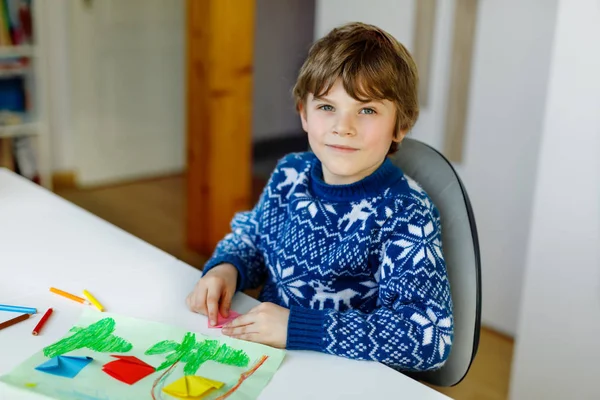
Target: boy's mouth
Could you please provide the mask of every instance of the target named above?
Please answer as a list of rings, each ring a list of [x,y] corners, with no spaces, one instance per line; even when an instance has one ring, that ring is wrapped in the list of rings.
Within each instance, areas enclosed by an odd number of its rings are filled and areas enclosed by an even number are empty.
[[[326,146],[336,151],[347,153],[349,153],[357,151],[358,149],[349,146],[337,145],[333,145],[327,144]]]

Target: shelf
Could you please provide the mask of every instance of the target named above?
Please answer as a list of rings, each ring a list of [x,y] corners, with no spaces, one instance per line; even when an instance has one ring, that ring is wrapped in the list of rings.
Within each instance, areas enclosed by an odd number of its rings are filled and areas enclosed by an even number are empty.
[[[38,123],[34,122],[25,123],[16,125],[12,125],[0,126],[0,138],[10,138],[28,136],[37,136],[39,132],[39,127]]]
[[[18,76],[22,76],[26,75],[31,72],[31,68],[29,67],[21,67],[19,68],[15,68],[3,70],[4,69],[0,69],[0,78],[8,78]]]
[[[0,46],[0,58],[23,57],[31,57],[35,56],[35,46],[29,45],[24,45],[20,46]]]

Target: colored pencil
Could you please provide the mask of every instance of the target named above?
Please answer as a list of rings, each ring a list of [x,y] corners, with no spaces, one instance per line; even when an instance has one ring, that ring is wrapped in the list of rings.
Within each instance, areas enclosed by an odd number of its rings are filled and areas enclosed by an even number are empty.
[[[32,315],[27,313],[26,313],[7,321],[0,323],[0,330],[4,329],[18,323],[27,319]]]
[[[50,316],[52,314],[53,310],[52,308],[49,308],[35,327],[32,332],[32,335],[37,336],[40,332],[43,327]]]
[[[51,286],[50,291],[54,293],[70,299],[77,302],[84,304],[90,304],[88,301],[80,297],[61,290],[53,287],[52,288]]]
[[[17,306],[15,306],[0,304],[0,311],[16,312],[21,313],[33,314],[37,313],[37,309],[36,308]]]
[[[102,312],[104,309],[104,308],[101,304],[89,291],[85,290],[83,290],[83,293],[88,300],[100,311]]]

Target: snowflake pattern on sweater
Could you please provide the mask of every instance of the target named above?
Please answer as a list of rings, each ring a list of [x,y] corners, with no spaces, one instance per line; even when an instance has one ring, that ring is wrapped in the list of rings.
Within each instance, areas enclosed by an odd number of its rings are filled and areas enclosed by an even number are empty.
[[[287,344],[288,349],[314,350],[361,360],[379,361],[397,369],[419,371],[439,368],[446,360],[451,348],[453,336],[452,300],[442,250],[439,212],[426,193],[388,159],[371,175],[358,182],[348,185],[328,185],[323,181],[321,163],[311,152],[287,155],[278,163],[254,210],[236,214],[231,224],[232,230],[218,245],[213,256],[205,265],[204,273],[220,263],[232,263],[239,271],[239,290],[256,287],[264,283],[260,298],[290,309]]]

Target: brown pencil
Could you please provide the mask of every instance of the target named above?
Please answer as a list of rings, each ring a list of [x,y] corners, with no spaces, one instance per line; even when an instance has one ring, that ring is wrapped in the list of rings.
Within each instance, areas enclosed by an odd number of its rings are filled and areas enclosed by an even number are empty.
[[[0,323],[0,330],[11,326],[27,319],[32,315],[30,314],[23,314],[19,316],[7,321]]]

